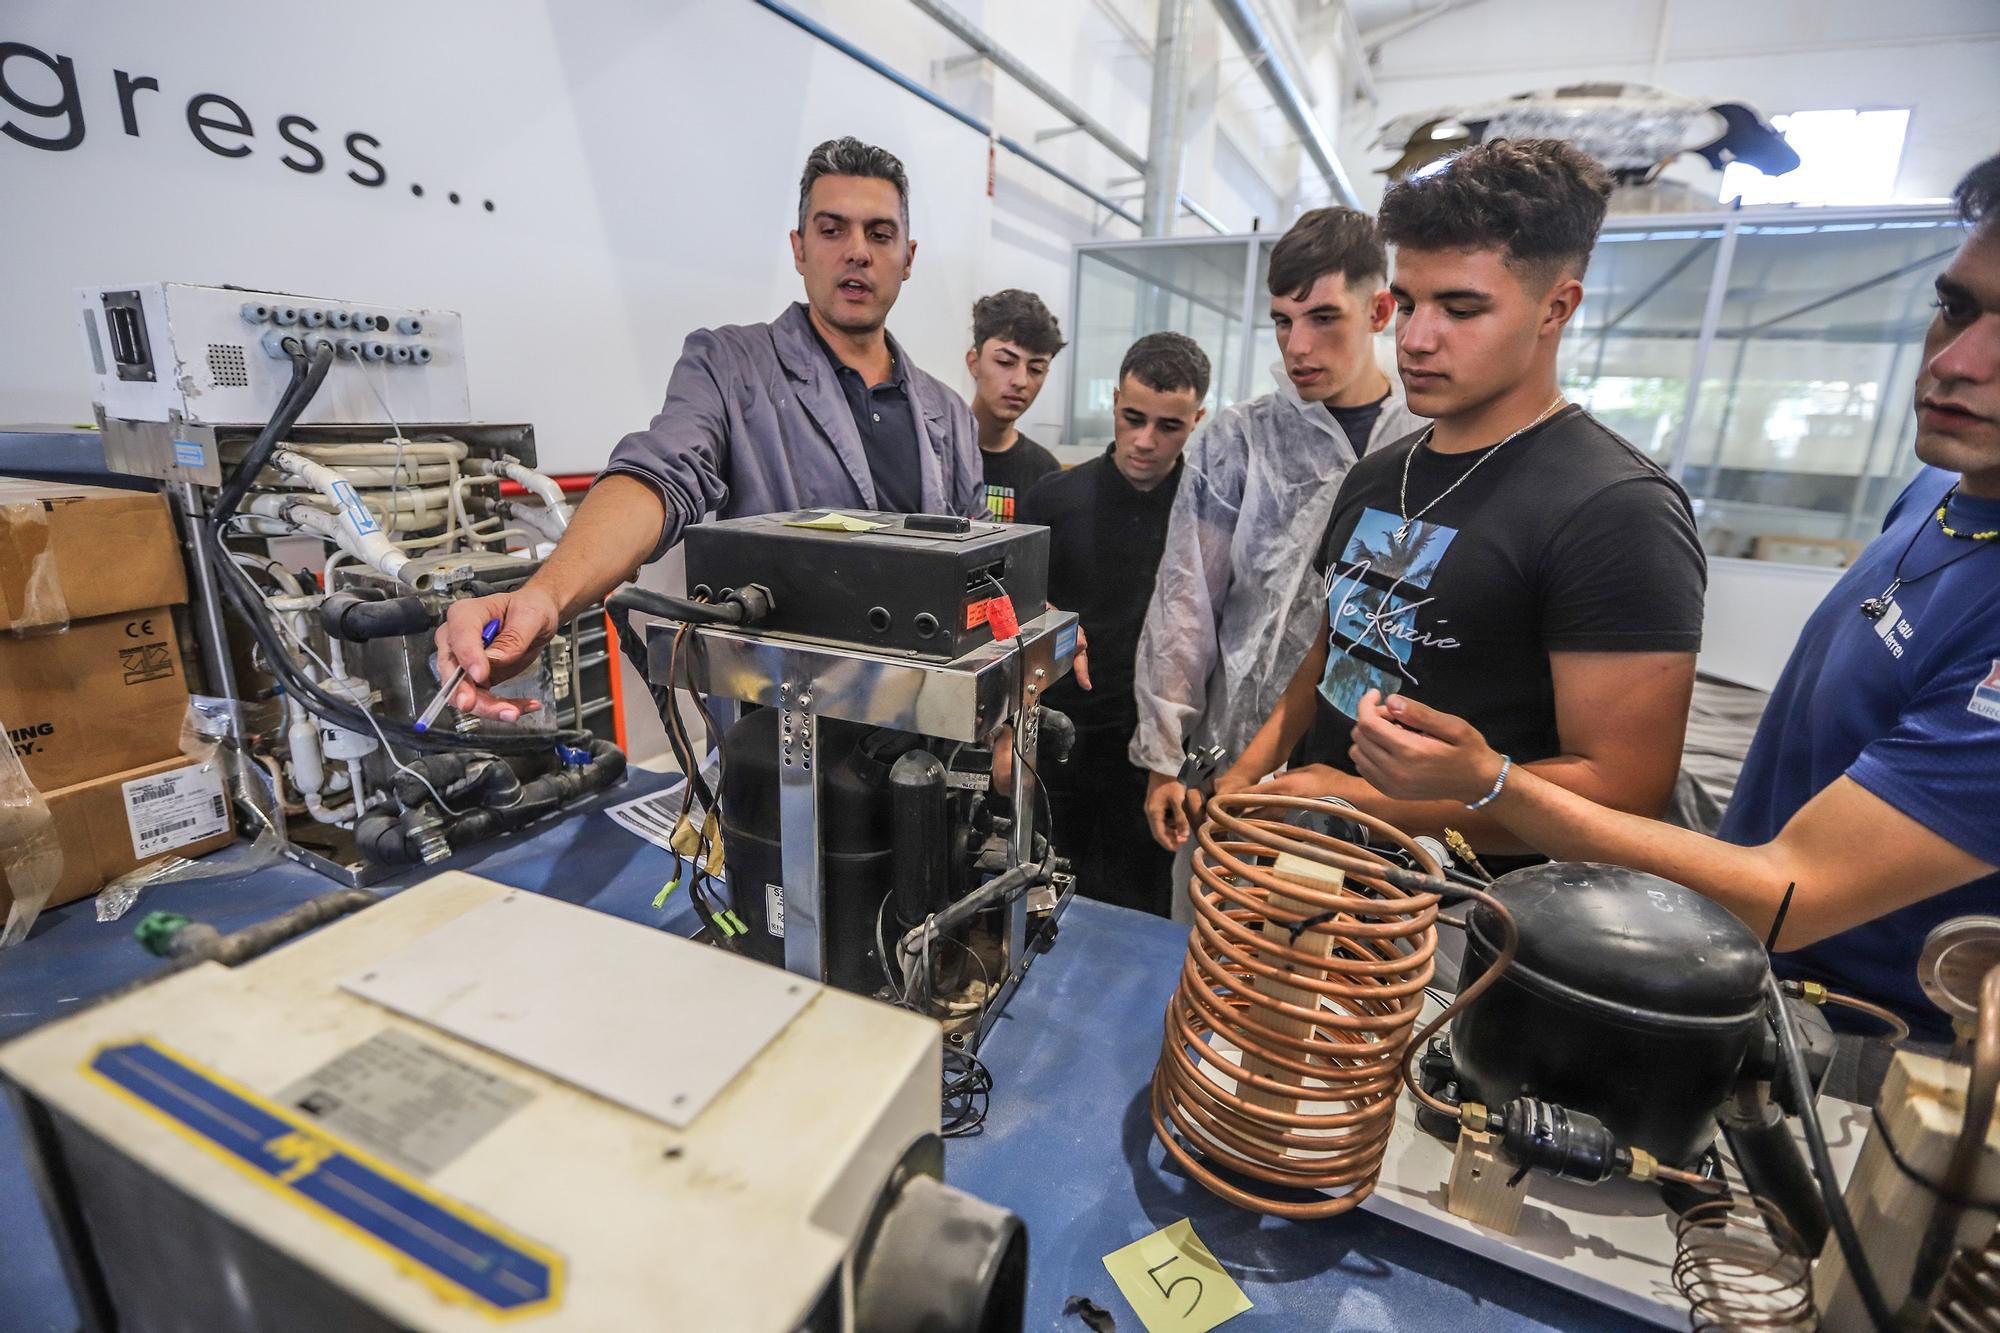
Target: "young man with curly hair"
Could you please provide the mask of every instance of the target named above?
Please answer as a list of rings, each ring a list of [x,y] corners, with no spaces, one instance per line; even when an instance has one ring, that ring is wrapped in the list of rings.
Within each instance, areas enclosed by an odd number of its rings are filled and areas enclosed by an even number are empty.
[[[1717,839],[1633,817],[1521,766],[1491,725],[1396,697],[1363,696],[1350,758],[1373,787],[1407,800],[1452,805],[1491,798],[1483,814],[1550,856],[1624,864],[1656,873],[1712,897],[1763,936],[1776,926],[1776,970],[1888,1006],[1924,1037],[1947,1038],[1945,1017],[1920,990],[1915,966],[1927,933],[1948,919],[2000,909],[2000,155],[1973,169],[1955,193],[1969,235],[1940,276],[1914,392],[1916,454],[1927,466],[1890,509],[1881,534],[1858,558],[1807,623],[1766,709]]]
[[[1499,141],[1469,149],[1434,174],[1393,185],[1380,210],[1381,231],[1394,248],[1397,363],[1411,409],[1434,424],[1417,437],[1362,458],[1343,482],[1321,552],[1326,599],[1319,633],[1276,709],[1216,791],[1242,790],[1283,764],[1311,729],[1304,763],[1268,784],[1269,791],[1340,797],[1415,834],[1460,829],[1490,865],[1508,866],[1531,847],[1488,811],[1468,811],[1463,802],[1394,800],[1357,773],[1348,750],[1363,696],[1409,698],[1474,720],[1523,766],[1554,784],[1616,809],[1659,815],[1676,781],[1701,632],[1706,568],[1686,493],[1651,460],[1564,397],[1557,384],[1557,346],[1582,297],[1581,279],[1605,212],[1612,182],[1593,160],[1560,140]]]

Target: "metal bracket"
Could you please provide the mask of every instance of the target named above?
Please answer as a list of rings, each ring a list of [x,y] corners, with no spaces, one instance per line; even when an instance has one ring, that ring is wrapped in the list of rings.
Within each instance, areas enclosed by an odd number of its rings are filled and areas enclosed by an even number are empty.
[[[810,684],[781,683],[779,778],[784,961],[788,971],[817,980],[825,977],[824,901],[819,862],[819,771],[815,761],[818,717],[811,711],[813,697]]]

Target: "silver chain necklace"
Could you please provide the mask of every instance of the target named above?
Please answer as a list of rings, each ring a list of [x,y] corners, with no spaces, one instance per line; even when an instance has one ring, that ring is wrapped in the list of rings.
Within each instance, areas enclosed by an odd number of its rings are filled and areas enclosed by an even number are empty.
[[[1429,444],[1436,426],[1427,427],[1422,436],[1406,455],[1399,492],[1399,513],[1403,521],[1394,534],[1397,541],[1405,541],[1411,527],[1460,486],[1491,457],[1507,444],[1546,420],[1564,405],[1560,392],[1547,408],[1533,420],[1486,450],[1476,462],[1414,515],[1408,512],[1407,492],[1412,460],[1417,452]]]

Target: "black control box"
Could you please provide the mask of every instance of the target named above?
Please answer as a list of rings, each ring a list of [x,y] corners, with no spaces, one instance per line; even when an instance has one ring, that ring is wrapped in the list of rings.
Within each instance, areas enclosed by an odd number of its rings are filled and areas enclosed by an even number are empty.
[[[757,629],[868,649],[914,653],[927,658],[953,659],[993,641],[988,605],[1004,591],[1022,624],[1042,615],[1046,608],[1050,536],[1046,528],[940,516],[815,509],[695,524],[684,535],[688,591],[715,599],[738,587],[761,583],[771,591],[775,609]]]

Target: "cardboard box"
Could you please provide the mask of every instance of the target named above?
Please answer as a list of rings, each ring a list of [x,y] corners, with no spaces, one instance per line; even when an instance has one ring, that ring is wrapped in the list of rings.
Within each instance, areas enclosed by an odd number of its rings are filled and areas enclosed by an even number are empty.
[[[33,783],[45,792],[176,756],[189,692],[171,608],[157,606],[70,624],[66,631],[17,636],[0,633],[0,722]]]
[[[0,477],[0,630],[22,631],[104,616],[139,608],[182,603],[187,599],[185,569],[173,520],[163,497],[156,493]]]
[[[110,880],[149,860],[168,855],[191,857],[225,846],[233,839],[233,817],[220,764],[199,762],[177,754],[173,758],[43,793],[52,815],[63,855],[63,868],[47,908],[92,895]],[[4,919],[12,896],[6,877],[5,849],[0,849],[0,919]]]

